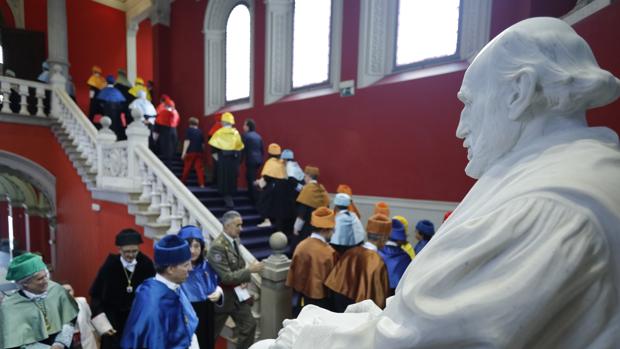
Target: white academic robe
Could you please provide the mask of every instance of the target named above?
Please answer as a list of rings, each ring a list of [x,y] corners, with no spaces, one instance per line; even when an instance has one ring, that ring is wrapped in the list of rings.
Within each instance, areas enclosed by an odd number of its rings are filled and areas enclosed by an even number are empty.
[[[618,348],[620,344],[620,154],[617,135],[607,128],[585,128],[552,133],[520,150],[507,154],[483,175],[421,253],[410,264],[386,309],[372,320],[354,328],[343,328],[319,321],[302,328],[293,349],[337,348],[376,349],[425,348],[579,349],[590,348]]]

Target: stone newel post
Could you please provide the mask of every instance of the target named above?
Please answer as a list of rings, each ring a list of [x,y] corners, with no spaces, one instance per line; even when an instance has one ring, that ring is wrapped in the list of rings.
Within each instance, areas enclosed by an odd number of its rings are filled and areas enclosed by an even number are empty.
[[[265,265],[264,269],[261,274],[262,279],[260,303],[261,307],[260,327],[261,339],[268,338],[276,338],[279,330],[282,328],[282,322],[284,319],[291,318],[291,302],[292,292],[290,288],[285,286],[286,279],[291,261],[284,253],[287,245],[287,240],[286,235],[281,232],[277,232],[272,234],[269,241],[273,254],[263,261]]]

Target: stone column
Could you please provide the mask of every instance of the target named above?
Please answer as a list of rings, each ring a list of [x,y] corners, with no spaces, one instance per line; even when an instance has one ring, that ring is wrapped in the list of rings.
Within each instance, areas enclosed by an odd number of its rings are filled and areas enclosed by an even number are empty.
[[[67,76],[69,64],[68,59],[68,49],[66,7],[66,0],[47,0],[47,20],[48,30],[47,34],[48,38],[48,62],[51,66],[58,63],[62,68],[62,72],[65,77]]]
[[[137,76],[137,35],[139,28],[139,24],[133,21],[128,21],[127,25],[126,36],[127,60],[127,76],[130,81],[134,83]]]
[[[286,279],[291,261],[284,253],[287,245],[287,240],[286,235],[281,232],[272,233],[269,242],[274,253],[264,261],[265,267],[261,274],[262,278],[260,302],[261,302],[260,333],[261,339],[272,338],[276,338],[279,330],[281,329],[283,320],[292,317],[292,307],[291,302],[292,292],[290,288],[285,286]]]

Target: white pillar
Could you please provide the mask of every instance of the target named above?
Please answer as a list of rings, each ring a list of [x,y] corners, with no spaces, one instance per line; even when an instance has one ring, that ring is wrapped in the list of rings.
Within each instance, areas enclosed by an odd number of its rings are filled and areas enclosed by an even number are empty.
[[[47,0],[48,49],[49,54],[48,59],[50,66],[57,64],[63,68],[63,75],[67,77],[68,68],[69,64],[68,59],[68,49],[66,9],[66,0]]]
[[[134,84],[137,76],[137,40],[136,40],[139,27],[138,23],[131,21],[127,24],[126,38],[127,58],[127,67],[128,79]]]

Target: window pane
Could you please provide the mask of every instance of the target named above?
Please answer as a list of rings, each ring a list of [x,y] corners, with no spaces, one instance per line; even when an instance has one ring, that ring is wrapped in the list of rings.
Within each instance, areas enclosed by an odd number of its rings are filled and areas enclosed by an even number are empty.
[[[331,0],[295,0],[294,22],[293,55],[293,70],[292,74],[293,84],[293,88],[320,83],[328,81],[329,77],[330,34]]]
[[[228,19],[226,31],[226,100],[230,101],[249,97],[250,85],[250,51],[251,47],[250,38],[251,31],[250,24],[250,16],[248,8],[243,5],[238,5],[232,11]]]
[[[459,10],[460,0],[443,0],[439,1],[417,0],[400,0],[399,7],[397,35],[396,64],[401,65],[418,62],[428,59],[452,55],[456,53],[458,38]]]

